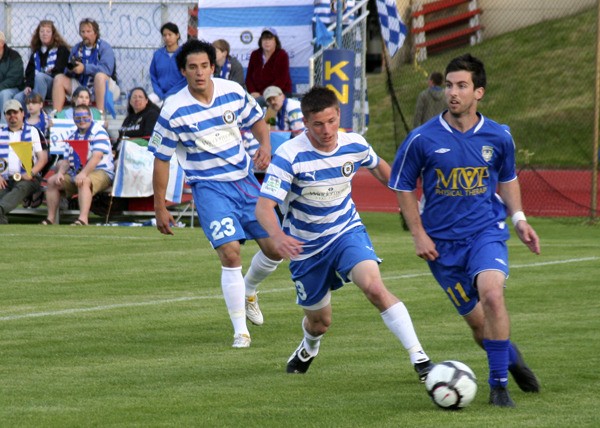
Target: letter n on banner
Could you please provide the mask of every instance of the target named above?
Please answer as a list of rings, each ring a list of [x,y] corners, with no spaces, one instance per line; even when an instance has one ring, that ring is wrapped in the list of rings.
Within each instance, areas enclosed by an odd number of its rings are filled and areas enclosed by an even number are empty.
[[[323,81],[325,86],[335,92],[339,101],[341,110],[341,120],[340,127],[350,131],[353,127],[354,91],[354,72],[355,68],[354,63],[355,53],[351,50],[346,50],[340,49],[338,50],[325,50],[323,55],[324,67],[324,72]]]

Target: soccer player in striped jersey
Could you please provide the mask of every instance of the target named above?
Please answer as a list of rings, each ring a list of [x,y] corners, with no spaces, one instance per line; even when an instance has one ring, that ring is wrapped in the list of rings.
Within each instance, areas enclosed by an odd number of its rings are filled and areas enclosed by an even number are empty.
[[[515,407],[507,389],[509,370],[521,389],[527,392],[539,392],[539,384],[534,374],[525,363],[518,349],[509,339],[510,323],[504,300],[503,290],[509,270],[506,241],[510,235],[505,222],[508,211],[520,240],[535,254],[540,254],[539,239],[533,228],[528,224],[522,210],[520,189],[515,166],[515,146],[507,126],[498,124],[477,112],[478,104],[485,94],[486,76],[483,62],[467,54],[450,61],[445,72],[445,93],[448,109],[411,132],[399,150],[393,165],[389,187],[396,190],[401,210],[412,234],[417,255],[427,261],[434,276],[471,329],[475,340],[487,353],[489,365],[490,404],[502,407]],[[415,191],[418,178],[422,179],[424,202],[420,215]]]
[[[182,46],[176,58],[178,67],[186,78],[188,85],[165,101],[148,147],[155,155],[153,178],[155,212],[158,230],[165,235],[173,234],[171,227],[174,221],[165,204],[170,159],[175,154],[185,173],[192,192],[202,229],[219,257],[222,266],[221,286],[234,330],[233,348],[245,348],[250,346],[251,339],[246,323],[246,317],[254,324],[261,325],[263,321],[256,294],[257,285],[276,269],[281,260],[266,232],[256,220],[254,212],[260,186],[252,172],[253,164],[260,169],[266,168],[271,159],[269,133],[260,108],[254,99],[238,83],[213,77],[216,57],[215,49],[210,43],[191,39]],[[248,239],[255,239],[261,249],[253,258],[248,272],[242,277],[241,246]],[[243,147],[240,127],[250,128],[260,144],[252,160]]]
[[[342,287],[345,282],[353,281],[380,312],[385,324],[400,341],[407,351],[420,378],[423,382],[432,365],[420,344],[405,305],[384,286],[378,266],[380,262],[351,197],[351,181],[360,167],[365,167],[385,186],[389,178],[390,167],[383,159],[379,158],[370,145],[359,134],[339,132],[340,108],[335,92],[323,87],[315,87],[303,96],[301,104],[306,132],[282,145],[276,152],[265,176],[256,208],[257,218],[273,239],[280,254],[290,260],[290,269],[297,293],[297,303],[303,307],[305,315],[302,322],[304,337],[288,361],[287,373],[305,373],[318,353],[321,340],[332,322],[331,291]],[[280,207],[285,219],[281,228],[274,212],[277,203]]]

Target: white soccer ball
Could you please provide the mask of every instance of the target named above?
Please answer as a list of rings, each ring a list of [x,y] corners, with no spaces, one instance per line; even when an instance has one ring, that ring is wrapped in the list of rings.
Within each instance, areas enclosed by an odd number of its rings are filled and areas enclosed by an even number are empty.
[[[435,404],[444,409],[455,410],[463,408],[470,404],[473,400],[477,391],[476,377],[473,371],[464,363],[457,361],[444,361],[435,365],[427,376],[425,384],[428,393]]]

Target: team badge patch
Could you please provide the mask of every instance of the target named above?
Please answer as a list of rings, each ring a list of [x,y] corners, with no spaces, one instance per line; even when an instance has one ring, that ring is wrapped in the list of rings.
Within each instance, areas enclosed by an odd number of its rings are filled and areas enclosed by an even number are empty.
[[[264,190],[271,193],[276,193],[281,187],[281,181],[282,180],[277,177],[273,176],[270,176],[264,184]]]
[[[488,162],[492,159],[493,153],[493,147],[489,146],[483,146],[482,149],[482,156],[485,161]]]
[[[226,110],[223,115],[223,119],[225,123],[230,124],[234,122],[235,118],[235,113],[229,110]]]
[[[6,171],[8,167],[8,163],[6,159],[2,158],[0,158],[0,173],[2,173]]]
[[[345,177],[349,177],[354,171],[354,163],[352,162],[345,162],[342,167],[341,171],[342,173]]]

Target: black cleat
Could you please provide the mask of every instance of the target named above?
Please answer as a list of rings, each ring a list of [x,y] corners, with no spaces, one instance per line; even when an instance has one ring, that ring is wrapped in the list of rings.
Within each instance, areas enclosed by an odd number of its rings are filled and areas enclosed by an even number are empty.
[[[425,383],[427,376],[434,366],[434,364],[430,361],[432,360],[428,360],[423,362],[414,364],[414,368],[418,375],[419,379],[421,383]]]
[[[517,346],[513,343],[512,345],[517,354],[517,362],[508,368],[518,386],[522,391],[535,393],[539,392],[540,388],[538,380],[532,370],[526,364]]]
[[[510,396],[507,387],[497,386],[499,387],[491,387],[490,393],[489,404],[500,407],[517,407],[513,401]]]
[[[303,374],[306,373],[315,357],[309,354],[304,347],[304,341],[302,341],[298,348],[294,352],[288,360],[286,369],[287,373]]]

